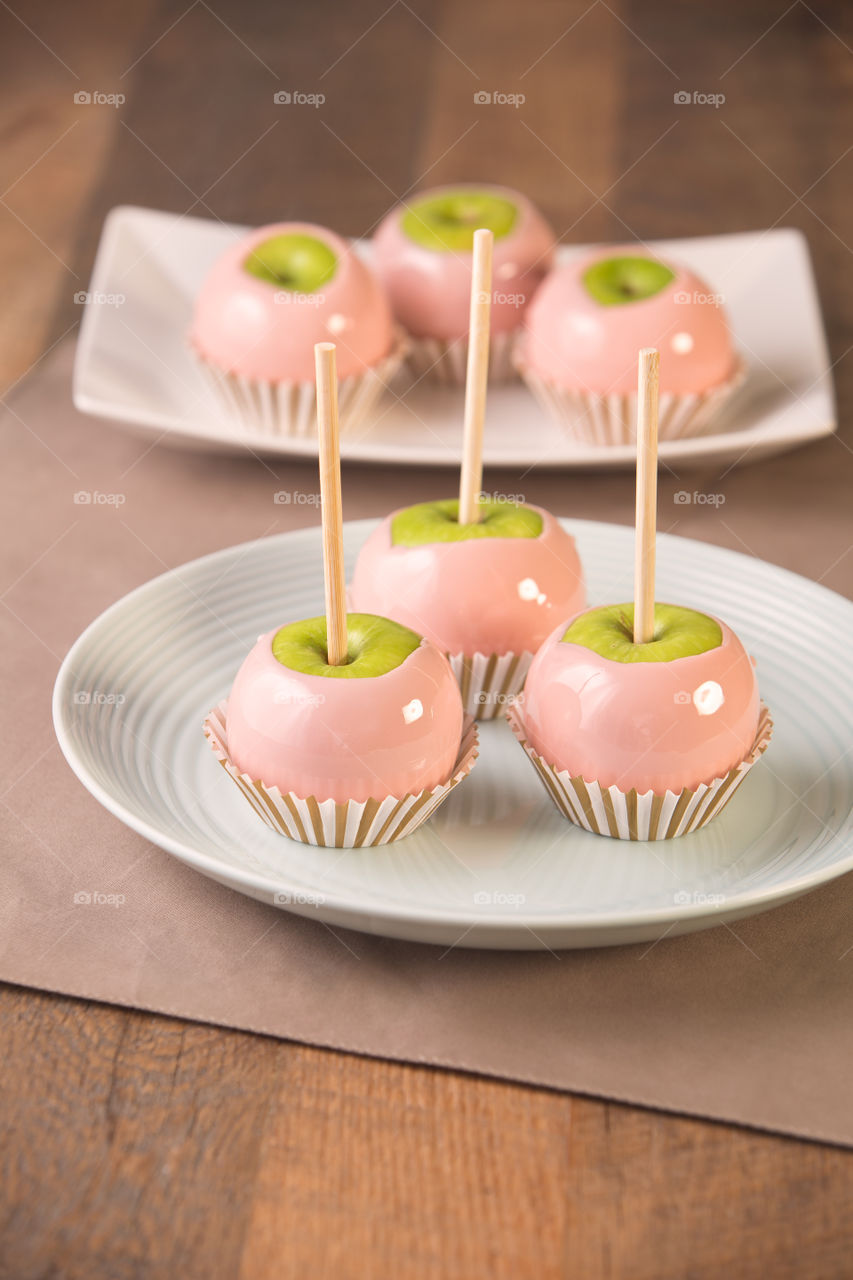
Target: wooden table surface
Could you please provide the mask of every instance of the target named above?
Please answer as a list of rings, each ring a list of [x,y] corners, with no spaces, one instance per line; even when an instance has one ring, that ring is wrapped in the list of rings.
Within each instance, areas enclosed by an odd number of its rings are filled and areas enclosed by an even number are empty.
[[[85,288],[103,216],[114,203],[136,203],[251,223],[298,215],[363,235],[396,199],[422,182],[499,179],[530,194],[568,240],[690,235],[783,224],[803,227],[813,247],[843,413],[851,402],[849,269],[850,87],[853,82],[853,10],[840,3],[643,3],[639,0],[495,0],[477,5],[420,0],[360,4],[137,0],[131,5],[14,0],[0,8],[5,93],[2,105],[0,377],[7,388],[27,374],[80,320],[73,293]],[[387,1276],[512,1277],[840,1277],[853,1275],[853,1155],[841,1150],[464,1075],[385,1063],[8,987],[0,990],[0,1277],[31,1278]],[[273,104],[279,89],[326,95],[321,107]],[[474,104],[476,91],[525,94],[524,106]],[[125,94],[121,107],[74,102],[79,91]],[[725,94],[725,104],[674,104],[674,93]]]

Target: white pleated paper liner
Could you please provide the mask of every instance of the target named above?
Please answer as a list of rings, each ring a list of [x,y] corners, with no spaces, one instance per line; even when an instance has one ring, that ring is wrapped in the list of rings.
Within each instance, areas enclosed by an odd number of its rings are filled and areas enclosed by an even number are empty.
[[[574,824],[596,834],[625,840],[654,841],[674,838],[697,830],[722,811],[752,767],[766,749],[772,735],[773,721],[767,708],[762,702],[756,735],[749,754],[723,777],[679,793],[625,792],[614,786],[606,788],[554,768],[530,746],[525,736],[522,696],[509,707],[507,717],[510,727],[537,771],[548,793],[562,814]]]
[[[190,342],[189,347],[198,368],[231,419],[253,433],[265,433],[275,437],[312,437],[316,435],[316,393],[314,379],[301,382],[260,380],[230,373],[201,355]],[[392,350],[376,365],[359,373],[340,379],[338,389],[340,430],[344,435],[361,424],[401,365],[408,345],[405,335],[397,332]]]
[[[474,721],[466,718],[459,752],[450,779],[429,791],[377,800],[338,802],[330,799],[302,798],[251,778],[237,769],[227,752],[227,704],[224,700],[205,718],[203,730],[217,759],[262,820],[276,832],[308,845],[343,848],[383,845],[409,835],[430,818],[451,792],[470,772],[478,756],[478,735]]]
[[[461,338],[453,340],[408,335],[408,350],[405,358],[410,371],[418,377],[446,386],[461,387],[465,385],[468,348],[468,334]],[[500,333],[491,335],[489,350],[489,383],[499,383],[518,379],[518,374],[513,359],[514,333]]]
[[[569,436],[583,442],[606,446],[632,443],[636,440],[637,392],[621,394],[602,394],[564,388],[528,369],[518,347],[515,354],[516,366],[531,392],[550,416],[560,424]],[[746,379],[747,365],[740,359],[732,377],[703,393],[691,394],[659,392],[659,440],[671,440],[700,435],[709,429],[722,408]]]
[[[479,652],[469,655],[447,653],[447,657],[461,691],[463,704],[466,713],[479,720],[490,720],[504,715],[513,698],[521,691],[534,654],[528,651],[518,654],[512,653],[487,655]]]

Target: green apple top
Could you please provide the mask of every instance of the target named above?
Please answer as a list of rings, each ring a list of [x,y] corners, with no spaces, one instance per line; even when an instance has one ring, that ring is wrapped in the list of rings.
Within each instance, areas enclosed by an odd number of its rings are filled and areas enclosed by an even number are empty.
[[[303,233],[286,233],[276,235],[255,246],[244,260],[244,269],[252,275],[282,290],[308,294],[317,292],[334,276],[338,261],[332,249],[320,239]]]
[[[467,188],[457,188],[415,199],[406,209],[402,218],[402,229],[409,238],[419,245],[437,252],[472,252],[474,232],[480,228],[491,229],[496,240],[506,236],[515,228],[518,217],[518,208],[510,199],[490,191]]]
[[[391,526],[391,540],[393,545],[410,547],[439,542],[456,542],[486,538],[536,538],[540,536],[543,526],[542,516],[532,508],[516,503],[482,497],[480,501],[481,520],[474,524],[459,524],[459,499],[448,499],[422,503],[400,510],[393,516]]]
[[[582,646],[609,660],[622,663],[666,662],[704,653],[719,646],[722,641],[722,631],[715,619],[701,613],[684,607],[655,603],[655,627],[653,640],[647,643],[635,643],[633,639],[634,604],[626,603],[593,608],[577,617],[562,636],[563,642]]]
[[[290,670],[308,675],[335,678],[366,678],[382,676],[400,665],[421,645],[421,637],[413,631],[387,618],[370,614],[352,613],[347,615],[348,654],[346,663],[329,666],[327,646],[327,621],[325,615],[285,625],[275,633],[272,643],[272,652],[277,661]]]
[[[606,306],[623,305],[645,300],[658,294],[675,279],[675,273],[660,261],[650,258],[638,256],[619,256],[599,260],[585,270],[582,277],[586,290],[595,301]]]

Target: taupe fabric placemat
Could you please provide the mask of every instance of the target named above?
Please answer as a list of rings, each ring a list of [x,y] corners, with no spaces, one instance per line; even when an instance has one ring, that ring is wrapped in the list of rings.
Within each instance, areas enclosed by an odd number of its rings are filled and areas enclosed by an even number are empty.
[[[451,951],[339,932],[256,903],[202,878],[122,826],[90,797],[69,771],[53,738],[49,699],[59,661],[83,627],[109,603],[166,568],[235,542],[317,520],[314,506],[274,504],[273,495],[286,488],[317,492],[314,467],[169,449],[75,414],[69,402],[71,346],[66,346],[19,392],[2,424],[5,531],[3,554],[3,859],[0,868],[0,979],[376,1056],[453,1067],[853,1145],[850,1063],[853,1058],[853,877],[849,876],[797,902],[734,926],[638,947],[554,954]],[[832,439],[807,451],[724,475],[661,476],[661,527],[747,549],[843,589],[849,544],[850,453]],[[629,475],[573,476],[491,476],[487,487],[522,493],[562,514],[630,521],[633,483]],[[348,518],[382,514],[391,505],[442,494],[450,482],[444,473],[347,467],[344,504]],[[676,490],[724,493],[724,504],[672,504]],[[73,902],[79,892],[121,896],[121,905]],[[799,504],[795,535],[788,517],[795,497]]]

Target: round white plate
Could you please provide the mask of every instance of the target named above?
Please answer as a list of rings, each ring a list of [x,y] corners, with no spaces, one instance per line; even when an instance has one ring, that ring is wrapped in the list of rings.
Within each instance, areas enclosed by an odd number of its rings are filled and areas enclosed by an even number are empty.
[[[480,762],[430,823],[405,840],[383,848],[344,851],[309,848],[277,835],[264,826],[219,766],[201,734],[202,717],[227,693],[234,674],[257,635],[287,620],[323,610],[320,530],[308,529],[224,550],[158,577],[110,607],[76,642],[60,669],[53,697],[58,740],[71,766],[91,793],[124,823],[200,872],[249,895],[338,926],[448,946],[531,949],[597,946],[656,939],[735,920],[788,900],[853,868],[851,833],[853,790],[848,756],[853,708],[845,640],[853,631],[853,604],[805,579],[743,555],[667,535],[659,536],[658,596],[717,613],[731,623],[757,659],[761,690],[777,725],[770,748],[721,815],[703,830],[670,843],[630,843],[601,838],[574,828],[560,817],[505,723],[482,726]],[[626,527],[569,520],[585,566],[592,604],[630,597],[634,532]],[[348,568],[375,522],[357,522],[345,527]]]

